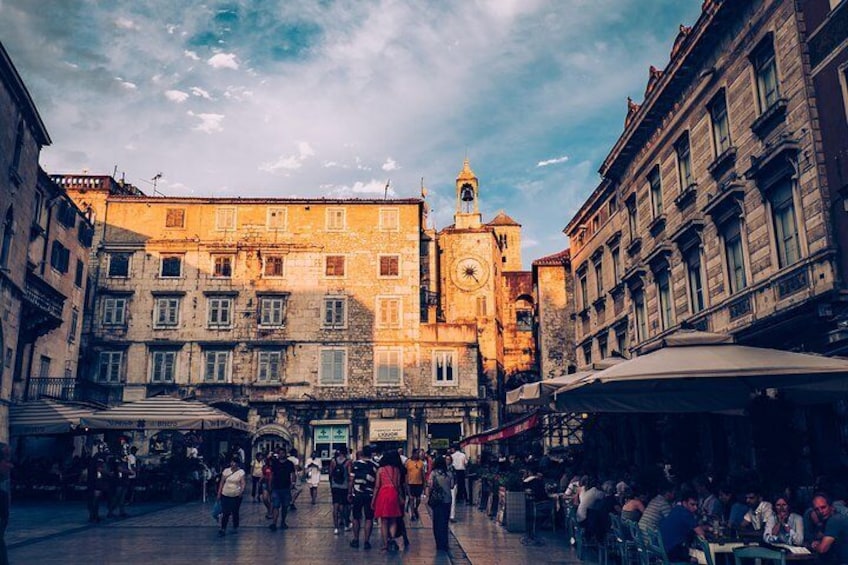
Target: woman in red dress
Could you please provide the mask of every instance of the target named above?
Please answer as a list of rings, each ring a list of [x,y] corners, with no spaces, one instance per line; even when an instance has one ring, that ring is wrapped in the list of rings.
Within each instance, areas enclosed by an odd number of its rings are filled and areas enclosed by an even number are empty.
[[[404,502],[403,498],[404,488],[401,470],[401,462],[398,452],[390,451],[381,458],[375,485],[375,494],[372,501],[375,517],[380,519],[381,533],[383,541],[382,550],[397,550],[398,546],[394,540],[397,534],[397,519],[403,515]]]

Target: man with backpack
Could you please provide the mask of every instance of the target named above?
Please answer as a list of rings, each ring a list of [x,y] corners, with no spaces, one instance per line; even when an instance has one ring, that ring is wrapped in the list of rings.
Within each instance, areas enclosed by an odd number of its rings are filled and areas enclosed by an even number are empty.
[[[365,446],[357,455],[357,459],[352,465],[350,476],[349,493],[349,500],[352,504],[353,520],[353,538],[349,545],[354,548],[359,548],[359,535],[363,514],[365,519],[364,532],[364,542],[363,549],[371,549],[370,540],[374,518],[372,503],[378,467],[371,458],[372,452],[370,446]]]
[[[346,529],[346,520],[349,489],[350,473],[351,463],[347,455],[347,448],[343,446],[338,451],[336,455],[331,462],[329,471],[333,510],[334,535],[338,535],[341,529]]]

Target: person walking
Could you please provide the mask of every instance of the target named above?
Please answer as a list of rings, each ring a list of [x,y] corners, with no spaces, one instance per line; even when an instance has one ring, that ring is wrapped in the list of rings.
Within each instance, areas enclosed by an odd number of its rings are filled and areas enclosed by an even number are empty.
[[[410,458],[405,462],[406,474],[406,480],[408,491],[410,520],[414,522],[419,519],[419,508],[422,494],[424,487],[425,463],[421,458],[419,449],[414,449]]]
[[[271,474],[268,486],[271,494],[272,514],[272,522],[269,527],[271,531],[276,531],[278,517],[280,522],[279,529],[287,529],[286,517],[291,504],[292,488],[296,479],[296,469],[290,458],[283,458],[282,450],[278,450],[271,459]]]
[[[261,484],[263,477],[264,457],[261,452],[257,452],[254,460],[251,465],[251,474],[252,484],[251,499],[255,502],[259,502],[261,495]]]
[[[330,475],[330,481],[333,509],[333,516],[334,534],[338,535],[340,531],[346,529],[346,521],[349,487],[349,479],[351,462],[347,456],[347,447],[341,447],[336,455],[331,462],[329,471]]]
[[[296,502],[302,491],[298,479],[302,471],[302,470],[298,456],[298,451],[293,447],[289,452],[288,460],[291,461],[295,468],[295,479],[292,484],[291,503],[289,509],[291,511],[297,511]]]
[[[230,459],[230,466],[222,472],[221,478],[219,483],[217,497],[221,504],[222,514],[220,527],[218,535],[223,537],[226,533],[226,529],[232,515],[233,533],[237,533],[240,521],[239,515],[239,511],[242,499],[242,495],[245,488],[245,473],[240,467],[240,462],[237,456]]]
[[[363,549],[371,549],[370,538],[373,526],[374,514],[372,506],[378,468],[371,458],[371,450],[370,446],[365,446],[357,455],[357,459],[352,465],[350,477],[349,499],[352,505],[353,521],[353,538],[350,543],[351,548],[359,548],[359,535],[364,514],[364,542]]]
[[[400,457],[396,451],[389,451],[381,459],[375,486],[375,495],[372,502],[375,517],[380,519],[382,544],[381,551],[395,551],[399,549],[394,539],[397,535],[397,519],[403,515],[403,495],[404,491]]]
[[[468,462],[467,456],[462,452],[459,446],[452,449],[451,454],[457,489],[456,501],[460,502],[464,501],[467,504],[471,504],[471,500],[467,493],[466,482],[466,473]]]
[[[432,526],[437,551],[449,551],[449,516],[451,509],[451,492],[453,488],[453,481],[448,471],[446,457],[436,457],[433,464],[433,468],[428,481],[426,490],[427,502],[431,509]]]
[[[317,503],[317,492],[320,479],[321,469],[322,463],[320,458],[318,452],[313,452],[312,456],[305,461],[305,470],[307,482],[310,491],[311,503],[313,505]]]

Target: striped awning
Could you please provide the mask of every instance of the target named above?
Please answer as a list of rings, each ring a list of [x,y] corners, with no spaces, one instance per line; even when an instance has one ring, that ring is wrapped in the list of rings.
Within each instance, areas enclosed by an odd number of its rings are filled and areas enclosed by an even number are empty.
[[[81,419],[92,414],[93,410],[82,406],[62,403],[57,401],[44,399],[11,405],[9,415],[10,435],[14,436],[35,435],[49,435],[67,433],[74,431],[81,426]]]
[[[91,429],[100,430],[194,430],[211,430],[231,428],[245,431],[249,431],[249,425],[242,420],[199,401],[189,401],[171,397],[151,397],[139,401],[127,403],[108,409],[95,412],[82,419],[83,425]]]

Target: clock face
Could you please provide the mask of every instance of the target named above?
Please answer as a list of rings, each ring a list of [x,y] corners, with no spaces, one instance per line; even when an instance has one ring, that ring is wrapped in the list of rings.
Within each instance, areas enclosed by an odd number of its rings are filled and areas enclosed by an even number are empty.
[[[456,261],[453,276],[455,284],[460,288],[464,290],[475,290],[481,287],[486,283],[489,274],[488,269],[485,263],[476,257],[467,257]]]

